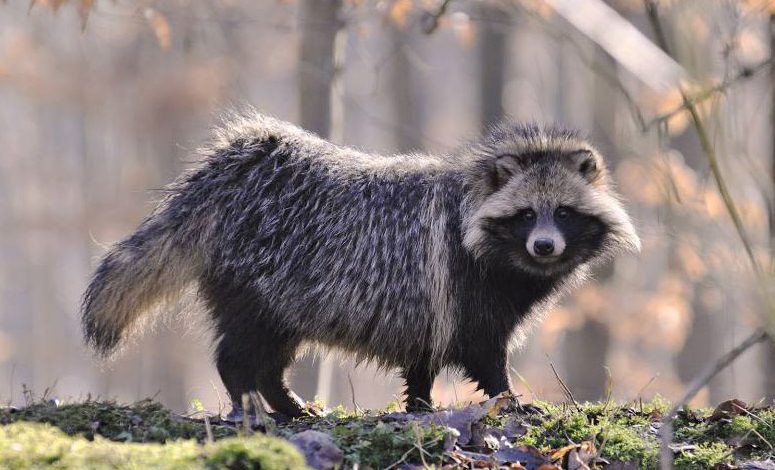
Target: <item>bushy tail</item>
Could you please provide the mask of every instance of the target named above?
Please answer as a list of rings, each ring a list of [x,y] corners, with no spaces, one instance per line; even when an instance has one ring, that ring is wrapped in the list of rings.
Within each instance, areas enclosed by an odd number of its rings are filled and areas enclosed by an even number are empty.
[[[107,253],[98,266],[84,295],[81,309],[83,330],[87,343],[102,355],[107,355],[114,351],[131,328],[153,307],[164,301],[174,301],[179,297],[183,289],[196,278],[199,272],[195,243],[185,243],[181,234],[162,212],[145,221],[134,234],[117,244]]]

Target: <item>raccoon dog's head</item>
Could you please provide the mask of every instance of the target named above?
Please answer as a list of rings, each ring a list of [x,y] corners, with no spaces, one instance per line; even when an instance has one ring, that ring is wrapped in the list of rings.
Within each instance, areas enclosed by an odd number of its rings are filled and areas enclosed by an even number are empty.
[[[481,262],[504,263],[537,276],[553,276],[567,273],[584,264],[608,258],[622,251],[638,251],[640,242],[627,215],[609,182],[609,176],[603,160],[597,151],[573,132],[502,123],[472,147],[474,164],[467,180],[468,193],[463,211],[463,245]]]

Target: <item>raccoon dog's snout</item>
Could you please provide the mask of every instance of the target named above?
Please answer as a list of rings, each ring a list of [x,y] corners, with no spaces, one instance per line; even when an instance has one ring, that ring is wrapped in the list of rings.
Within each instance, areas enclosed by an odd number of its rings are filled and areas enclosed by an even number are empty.
[[[554,243],[552,239],[542,238],[535,241],[533,246],[535,251],[537,255],[541,256],[545,256],[552,255],[554,251]]]
[[[537,226],[530,234],[526,243],[526,249],[531,256],[538,261],[546,262],[556,259],[562,255],[566,247],[566,243],[562,234],[555,226]]]

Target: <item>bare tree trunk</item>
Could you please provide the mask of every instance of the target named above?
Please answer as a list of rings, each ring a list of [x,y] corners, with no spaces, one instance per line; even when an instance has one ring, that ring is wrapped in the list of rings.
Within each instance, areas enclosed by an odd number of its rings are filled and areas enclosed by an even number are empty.
[[[329,137],[331,129],[332,102],[331,95],[336,73],[335,54],[336,35],[343,26],[340,16],[342,1],[338,0],[305,0],[300,3],[300,28],[302,32],[299,60],[299,70],[300,122],[301,126],[322,136]]]
[[[771,181],[773,185],[773,194],[769,203],[770,250],[775,254],[775,66],[772,66],[770,71],[771,89],[774,92],[770,119],[772,124],[771,129],[772,146],[771,155]],[[763,365],[762,385],[765,398],[770,402],[775,399],[775,344],[771,341],[765,341],[763,346],[762,359]],[[775,50],[775,15],[771,15],[769,23],[770,29],[770,39],[771,55]]]
[[[420,132],[408,132],[407,129],[418,130],[422,128],[419,98],[419,94],[415,93],[415,82],[411,64],[408,59],[406,46],[412,32],[401,30],[396,24],[390,24],[389,29],[389,40],[392,51],[388,79],[388,83],[392,116],[393,121],[402,125],[394,128],[395,132],[393,136],[396,150],[400,152],[408,152],[422,149],[423,143],[419,137]]]
[[[510,13],[496,5],[483,3],[479,7],[479,12],[482,18],[479,42],[478,40],[480,78],[479,82],[481,109],[480,113],[481,127],[485,128],[503,118],[504,114],[503,103],[503,94],[508,55],[507,50],[509,26],[504,26],[502,19]]]
[[[323,137],[340,140],[342,135],[342,114],[341,99],[338,104],[332,98],[341,91],[341,85],[337,85],[337,63],[342,57],[343,38],[339,36],[344,26],[341,17],[342,0],[303,0],[300,4],[300,29],[302,33],[299,57],[299,94],[300,126]],[[329,359],[321,360],[319,371],[315,366],[313,358],[307,357],[296,364],[293,379],[293,386],[304,399],[312,399],[316,393],[322,393],[321,399],[328,400],[333,372],[333,366]]]
[[[606,391],[608,379],[604,366],[607,362],[610,343],[611,343],[609,326],[596,319],[596,313],[589,312],[578,312],[587,317],[579,329],[569,331],[565,334],[562,346],[564,378],[576,398],[585,401],[602,399]],[[615,126],[616,109],[618,102],[609,98],[615,95],[608,84],[601,80],[596,80],[590,90],[593,96],[592,123],[594,139],[605,155],[612,157],[618,154],[611,136],[616,135]],[[571,80],[577,80],[573,70],[569,69],[567,52],[560,47],[560,63],[558,67],[560,75],[558,95],[560,96],[560,116],[573,112],[569,107],[574,105],[571,96],[567,96]],[[613,265],[609,264],[596,270],[594,278],[598,289],[603,289],[613,275]],[[600,67],[609,67],[615,74],[617,65],[614,60],[599,48]]]

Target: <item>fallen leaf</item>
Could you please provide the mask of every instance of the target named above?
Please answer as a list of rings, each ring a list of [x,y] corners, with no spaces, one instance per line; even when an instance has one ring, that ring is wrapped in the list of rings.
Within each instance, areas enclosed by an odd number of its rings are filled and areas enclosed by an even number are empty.
[[[746,403],[737,399],[732,399],[723,402],[718,405],[708,419],[709,422],[714,422],[729,418],[743,414],[746,414],[748,407]]]
[[[517,463],[528,468],[533,468],[537,467],[541,468],[549,463],[548,459],[535,447],[522,445],[514,448],[502,449],[494,453],[492,457],[498,464],[511,463]]]
[[[555,451],[551,456],[551,461],[561,461],[563,468],[570,470],[588,470],[590,463],[594,460],[597,455],[597,451],[593,443],[588,441],[581,442],[583,443],[569,445]]]

